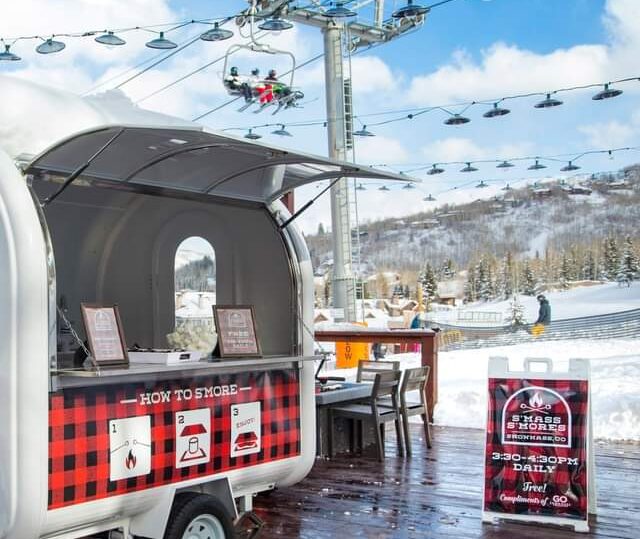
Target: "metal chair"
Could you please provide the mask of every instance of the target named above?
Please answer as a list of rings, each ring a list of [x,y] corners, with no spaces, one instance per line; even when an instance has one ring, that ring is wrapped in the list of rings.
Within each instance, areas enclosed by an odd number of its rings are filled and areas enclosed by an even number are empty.
[[[432,447],[430,427],[429,421],[430,417],[426,395],[426,386],[430,372],[429,365],[405,370],[400,389],[400,411],[402,418],[405,445],[407,455],[411,456],[411,443],[409,425],[409,417],[421,414],[423,421],[426,443],[428,448]],[[407,393],[417,390],[420,397],[420,402],[407,401]],[[388,398],[383,400],[380,404],[391,410],[395,408],[395,402]]]
[[[373,382],[376,374],[382,371],[399,371],[400,365],[400,361],[378,361],[360,360],[358,364],[357,376],[355,381],[359,383],[364,382]]]
[[[329,408],[329,454],[333,457],[333,443],[334,417],[340,416],[359,421],[373,421],[379,462],[384,460],[384,436],[385,424],[390,421],[395,421],[398,451],[400,456],[404,455],[401,429],[400,424],[400,410],[398,400],[398,391],[401,375],[400,370],[386,370],[376,372],[374,380],[371,395],[367,403],[356,403],[333,407]],[[390,405],[382,406],[381,403],[386,397]]]

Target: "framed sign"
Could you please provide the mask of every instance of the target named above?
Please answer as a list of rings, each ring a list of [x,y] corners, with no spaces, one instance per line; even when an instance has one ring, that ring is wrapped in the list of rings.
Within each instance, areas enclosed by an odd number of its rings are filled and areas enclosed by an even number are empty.
[[[95,361],[98,366],[129,366],[129,361],[118,306],[114,305],[108,306],[82,303],[81,308],[89,349]]]
[[[214,318],[219,341],[220,357],[261,357],[261,351],[256,333],[254,312],[252,306],[235,306],[213,305]]]

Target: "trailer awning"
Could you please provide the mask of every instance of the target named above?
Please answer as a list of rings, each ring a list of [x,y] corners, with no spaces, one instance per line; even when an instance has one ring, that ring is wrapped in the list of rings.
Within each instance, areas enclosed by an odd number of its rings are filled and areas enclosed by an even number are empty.
[[[412,182],[417,180],[394,173],[273,147],[198,129],[185,129],[177,127],[153,127],[110,125],[77,134],[56,144],[31,161],[26,167],[26,172],[34,174],[68,175],[85,163],[116,135],[120,133],[91,163],[82,174],[83,179],[105,182],[122,187],[146,189],[154,188],[184,191],[194,194],[251,201],[268,204],[297,187],[316,181],[350,177],[382,181],[393,180]]]

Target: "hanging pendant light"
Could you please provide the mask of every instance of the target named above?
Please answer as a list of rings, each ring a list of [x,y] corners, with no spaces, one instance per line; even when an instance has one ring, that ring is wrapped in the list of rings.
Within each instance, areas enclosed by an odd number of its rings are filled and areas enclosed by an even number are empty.
[[[256,133],[253,133],[252,129],[249,129],[247,133],[244,136],[244,138],[251,140],[257,140],[261,138],[262,138],[262,136]]]
[[[423,201],[430,202],[437,200],[430,194],[428,196],[423,198]]]
[[[504,108],[498,106],[498,103],[494,103],[492,108],[483,114],[483,117],[488,118],[503,116],[512,112],[508,109]]]
[[[470,162],[467,162],[465,168],[464,166],[461,170],[460,168],[460,172],[474,172],[478,170],[478,169],[472,166]]]
[[[507,161],[503,161],[496,166],[496,168],[505,169],[514,167],[515,165]]]
[[[5,51],[1,53],[0,54],[0,61],[17,61],[21,60],[21,57],[11,52],[10,51],[10,45],[5,44]]]
[[[113,31],[108,31],[107,33],[99,36],[95,38],[95,41],[102,44],[110,46],[118,46],[125,45],[126,41],[115,35]]]
[[[564,172],[570,171],[574,171],[580,169],[581,167],[573,164],[572,161],[569,161],[567,165],[561,168],[560,170]]]
[[[502,190],[507,191],[512,190],[512,188],[508,182],[502,189]]]
[[[359,183],[356,188],[357,191],[365,191],[366,189],[362,183]]]
[[[272,134],[280,136],[283,136],[292,137],[293,135],[285,129],[285,125],[281,124],[280,128],[273,131],[272,130]]]
[[[386,185],[382,185],[382,186],[378,188],[378,190],[383,191],[390,191],[390,190]]]
[[[353,135],[357,136],[368,137],[372,137],[376,135],[370,131],[367,130],[366,125],[364,125],[361,129],[354,132],[353,131]]]
[[[427,174],[430,175],[434,175],[442,173],[446,171],[442,168],[436,166],[438,165],[434,164],[433,164],[432,168],[427,171]]]
[[[408,189],[406,190],[414,189],[416,188],[414,184],[410,183],[408,183],[403,186],[403,189]]]
[[[47,38],[45,42],[36,47],[36,52],[40,54],[49,54],[58,52],[62,51],[66,46],[64,42],[53,40],[53,38]]]
[[[150,41],[145,44],[146,47],[154,49],[160,49],[165,50],[177,48],[178,45],[172,41],[164,37],[164,32],[160,32],[159,37]]]
[[[293,28],[293,24],[288,21],[281,19],[280,14],[274,14],[272,18],[267,19],[261,23],[258,27],[259,29],[267,31],[274,31],[274,32],[286,30]]]
[[[465,124],[470,122],[470,119],[461,115],[456,113],[451,116],[443,122],[447,125],[460,125]]]
[[[357,16],[356,12],[344,7],[344,2],[336,2],[333,7],[321,14],[324,16],[332,18],[345,18]]]
[[[542,169],[547,168],[546,165],[539,163],[540,162],[536,159],[534,164],[528,167],[528,170],[538,170]]]
[[[563,104],[562,101],[551,97],[551,93],[547,93],[545,99],[535,104],[533,108],[549,108],[558,106]]]
[[[233,32],[229,30],[221,28],[220,27],[218,22],[215,22],[213,28],[201,34],[200,38],[201,40],[211,42],[227,40],[233,36]]]
[[[488,184],[483,180],[481,180],[476,186],[476,188],[483,188],[488,187]]]
[[[591,98],[594,100],[601,100],[619,96],[624,92],[622,90],[609,88],[609,84],[608,83],[604,85],[604,89],[596,94]]]
[[[423,15],[429,12],[430,8],[419,5],[414,5],[412,0],[408,0],[408,4],[400,8],[392,13],[392,17],[397,19],[415,17]]]

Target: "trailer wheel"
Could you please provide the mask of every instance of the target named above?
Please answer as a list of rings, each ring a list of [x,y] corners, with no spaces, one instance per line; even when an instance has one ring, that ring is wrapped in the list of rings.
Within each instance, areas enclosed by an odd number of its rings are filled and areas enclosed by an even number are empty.
[[[194,493],[183,493],[176,496],[163,539],[231,539],[235,537],[232,520],[222,504],[215,498],[209,495]]]

